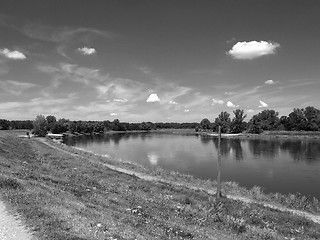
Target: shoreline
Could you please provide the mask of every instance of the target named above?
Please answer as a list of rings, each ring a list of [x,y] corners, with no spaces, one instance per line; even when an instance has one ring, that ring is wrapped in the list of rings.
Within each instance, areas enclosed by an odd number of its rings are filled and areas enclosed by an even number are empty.
[[[300,216],[303,216],[310,219],[316,223],[320,224],[320,208],[319,211],[319,215],[315,215],[310,212],[305,212],[298,209],[293,209],[283,206],[279,203],[270,203],[264,199],[266,196],[280,193],[264,193],[261,191],[262,187],[256,186],[253,188],[256,193],[256,197],[251,195],[251,198],[242,193],[245,192],[251,191],[244,187],[240,187],[237,182],[222,182],[224,188],[231,188],[227,190],[230,192],[233,192],[233,194],[225,194],[224,197],[234,200],[241,201],[247,203],[256,204],[260,204],[268,207],[272,209],[277,210],[284,212],[291,212]],[[120,167],[115,166],[107,163],[103,163],[103,165],[113,170],[130,175],[134,176],[147,181],[151,181],[162,182],[168,184],[185,187],[197,191],[203,191],[211,195],[215,195],[217,190],[208,190],[208,188],[205,188],[192,184],[181,182],[176,182],[173,180],[167,180],[167,177],[157,176],[153,176],[153,174],[143,173],[133,170],[135,166],[136,167],[146,170],[144,166],[127,161],[121,161],[120,163],[127,165],[131,165],[132,169],[128,169]],[[192,176],[187,174],[183,174],[176,172],[168,171],[160,168],[159,171],[163,173],[172,174],[172,173],[182,178],[189,178],[194,180],[192,181],[198,181],[204,183],[210,182],[210,180],[203,180],[195,178]],[[110,158],[107,154],[107,156],[94,153],[81,148],[73,147],[68,146],[62,143],[57,143],[63,145],[74,150],[104,158]],[[49,146],[59,149],[47,142],[42,141]],[[233,185],[236,189],[231,189]],[[243,192],[239,193],[239,188]],[[224,189],[223,192],[227,192]],[[289,193],[288,195],[294,195]]]
[[[277,131],[273,132],[267,132],[259,134],[240,133],[236,134],[229,134],[225,133],[221,134],[222,139],[223,138],[228,138],[249,139],[297,139],[301,139],[320,140],[320,132],[286,132],[288,131],[280,132]],[[199,135],[203,135],[215,137],[218,137],[218,133],[212,132],[200,132]]]
[[[320,213],[319,202],[311,204],[305,199],[296,196],[266,195],[257,187],[249,190],[239,187],[236,183],[224,182],[222,187],[225,197],[218,200],[215,195],[216,184],[212,181],[205,181],[175,172],[170,172],[160,169],[149,170],[137,165],[117,161],[108,157],[86,152],[46,139],[21,139],[11,134],[3,136],[0,130],[0,156],[2,165],[0,182],[5,189],[0,190],[0,194],[7,203],[26,220],[27,225],[32,227],[34,234],[41,239],[54,239],[56,235],[63,239],[160,239],[283,239],[287,237],[299,239],[316,239],[320,237],[320,225],[317,221]]]

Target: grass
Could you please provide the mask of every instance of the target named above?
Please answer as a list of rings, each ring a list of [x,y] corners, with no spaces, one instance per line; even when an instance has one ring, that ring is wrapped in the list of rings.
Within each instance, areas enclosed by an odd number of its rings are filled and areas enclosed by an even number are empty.
[[[116,161],[51,142],[57,149],[48,146],[34,139],[18,139],[13,133],[0,131],[0,197],[8,204],[21,216],[39,239],[68,239],[72,240],[97,239],[217,239],[272,239],[320,239],[320,226],[305,218],[252,203],[223,198],[219,200],[213,195],[201,189],[215,189],[215,182],[195,179],[187,175],[155,169],[151,172],[141,166]],[[235,183],[224,183],[223,188],[225,194],[232,194],[236,193],[271,201],[271,197],[265,194],[257,187],[251,190],[242,189]],[[105,163],[157,177],[161,181],[147,181],[131,175],[117,172],[101,164]],[[301,198],[295,198],[292,202],[302,202]]]

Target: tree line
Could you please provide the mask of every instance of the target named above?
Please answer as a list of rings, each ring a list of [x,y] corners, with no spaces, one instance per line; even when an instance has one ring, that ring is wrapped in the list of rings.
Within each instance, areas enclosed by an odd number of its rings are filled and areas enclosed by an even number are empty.
[[[211,122],[206,118],[201,121],[199,127],[195,130],[216,131],[220,125],[221,127],[221,133],[240,133],[244,132],[256,134],[260,134],[264,131],[320,131],[320,110],[311,106],[309,106],[305,108],[294,108],[292,112],[287,116],[283,116],[279,117],[279,113],[274,110],[270,109],[264,110],[255,115],[247,122],[244,120],[247,116],[242,109],[237,109],[233,112],[234,116],[231,120],[229,113],[225,111],[221,112],[215,119],[214,122]]]
[[[15,120],[11,121],[4,119],[0,119],[0,130],[21,129],[33,130],[33,132],[40,136],[44,136],[48,132],[60,134],[65,132],[76,133],[83,133],[90,134],[95,132],[100,133],[111,131],[146,131],[160,129],[194,129],[197,131],[217,131],[220,124],[222,133],[239,133],[243,132],[259,134],[265,131],[320,131],[320,110],[311,106],[304,108],[294,108],[292,112],[287,116],[283,116],[279,117],[279,113],[271,109],[264,110],[255,115],[247,122],[245,120],[247,116],[243,109],[235,109],[233,118],[230,117],[230,113],[223,111],[217,116],[213,122],[206,118],[199,123],[176,123],[172,122],[170,123],[156,122],[158,123],[146,122],[136,123],[120,122],[118,118],[112,121],[107,120],[103,121],[73,121],[63,118],[57,120],[55,116],[50,115],[46,116],[40,115],[36,116],[35,120]]]
[[[158,129],[194,129],[199,126],[199,123],[177,123],[173,122],[169,123],[158,122],[156,123],[148,122],[134,123],[122,122],[118,119],[111,121],[107,120],[103,121],[72,121],[68,119],[62,118],[57,120],[55,116],[51,115],[46,116],[38,115],[32,122],[31,120],[25,121],[11,121],[3,119],[0,119],[0,130],[18,129],[22,129],[31,130],[36,135],[41,136],[45,136],[49,132],[56,134],[67,133],[65,132],[74,133],[84,134],[101,133],[111,131],[146,131]]]

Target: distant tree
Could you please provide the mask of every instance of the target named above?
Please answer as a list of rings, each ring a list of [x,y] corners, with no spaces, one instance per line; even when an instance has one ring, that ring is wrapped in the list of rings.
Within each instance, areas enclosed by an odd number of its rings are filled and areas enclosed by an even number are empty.
[[[58,134],[67,132],[69,127],[69,120],[63,118],[61,119],[60,119],[56,122],[54,124],[52,128],[51,127],[51,132],[55,134]]]
[[[306,130],[308,125],[307,120],[305,116],[304,110],[303,108],[299,109],[300,108],[295,108],[294,107],[293,112],[290,113],[287,119],[288,123],[288,130],[300,131],[301,130]]]
[[[307,123],[307,127],[306,130],[311,131],[319,131],[320,129],[320,110],[315,108],[311,106],[309,106],[305,108],[304,113]]]
[[[47,124],[48,131],[51,131],[57,121],[56,122],[56,117],[51,115],[47,115],[49,116],[46,116]]]
[[[248,115],[244,114],[244,110],[239,109],[235,109],[237,110],[233,111],[234,115],[235,115],[231,122],[230,127],[230,132],[233,133],[239,133],[243,132],[246,128],[246,122],[244,122],[245,117]]]
[[[290,131],[291,129],[291,127],[287,116],[281,116],[279,122],[280,123],[278,129],[281,130]]]
[[[211,122],[206,118],[204,118],[200,123],[200,128],[205,130],[209,130],[211,127]]]
[[[215,123],[216,127],[221,126],[221,133],[225,133],[229,132],[230,128],[231,121],[230,116],[230,114],[228,112],[224,111],[225,112],[221,112],[215,120]],[[217,129],[216,130],[217,132]]]
[[[258,134],[266,130],[266,131],[277,130],[279,126],[280,122],[279,117],[278,118],[279,113],[273,110],[271,110],[267,109],[253,116],[249,122],[249,132],[252,133],[258,133]]]
[[[46,118],[42,115],[37,115],[34,121],[33,122],[33,133],[37,136],[42,137],[46,136],[47,132],[47,122]]]
[[[0,119],[0,130],[8,130],[10,127],[10,121],[9,121],[5,119]]]
[[[147,122],[143,122],[139,124],[139,130],[148,131],[150,131],[152,128],[151,124]]]
[[[120,119],[114,119],[114,120],[111,124],[112,130],[115,131],[124,131],[126,130],[124,126],[124,125],[121,124],[119,120]]]

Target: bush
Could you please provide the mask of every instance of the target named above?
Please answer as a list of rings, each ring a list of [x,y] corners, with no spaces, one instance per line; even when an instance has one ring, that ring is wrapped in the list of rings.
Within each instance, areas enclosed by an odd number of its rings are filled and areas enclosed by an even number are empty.
[[[33,122],[33,134],[40,137],[45,137],[47,133],[47,122],[46,118],[42,115],[37,115],[35,120]]]

